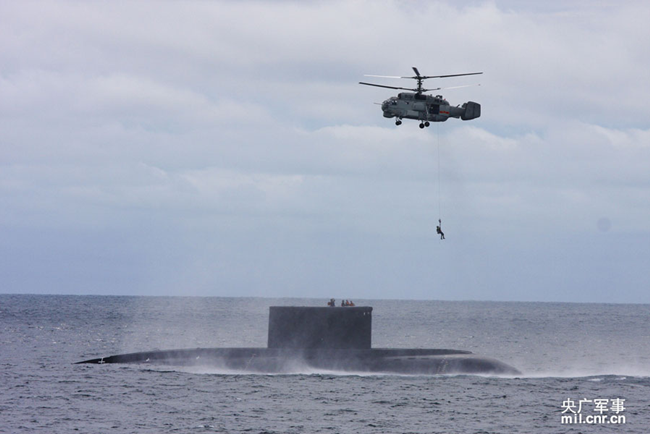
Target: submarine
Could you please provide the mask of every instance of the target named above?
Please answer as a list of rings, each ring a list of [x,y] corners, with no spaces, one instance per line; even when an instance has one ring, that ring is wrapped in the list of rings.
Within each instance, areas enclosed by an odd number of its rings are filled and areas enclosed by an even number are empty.
[[[345,307],[270,306],[269,311],[269,320],[267,348],[203,348],[149,351],[108,356],[81,361],[76,364],[139,363],[216,368],[239,372],[278,374],[315,370],[381,374],[432,375],[474,374],[485,375],[521,375],[519,370],[498,360],[477,355],[467,351],[447,349],[408,349],[372,348],[372,306]]]

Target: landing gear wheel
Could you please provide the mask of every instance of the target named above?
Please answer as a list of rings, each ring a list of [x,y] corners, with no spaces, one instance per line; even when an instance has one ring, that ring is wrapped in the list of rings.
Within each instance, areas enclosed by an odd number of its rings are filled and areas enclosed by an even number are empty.
[[[427,121],[424,123],[425,127],[429,127],[430,125],[431,124]]]
[[[425,125],[424,123],[420,123],[419,126],[421,129],[424,129]]]
[[[402,121],[400,120],[396,120],[395,124],[398,126],[402,124]]]

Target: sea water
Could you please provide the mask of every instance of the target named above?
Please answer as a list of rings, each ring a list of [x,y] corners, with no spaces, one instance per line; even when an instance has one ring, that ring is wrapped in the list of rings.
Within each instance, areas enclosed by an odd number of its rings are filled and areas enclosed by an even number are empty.
[[[373,306],[373,348],[443,348],[467,350],[511,364],[523,372],[517,377],[463,375],[447,376],[384,375],[355,372],[321,372],[298,366],[294,374],[266,375],[208,369],[135,364],[74,365],[79,360],[135,351],[205,347],[266,347],[269,305],[325,306],[327,300],[299,299],[0,295],[0,433],[36,432],[249,433],[437,433],[650,433],[650,309],[649,305],[356,300],[356,304]]]

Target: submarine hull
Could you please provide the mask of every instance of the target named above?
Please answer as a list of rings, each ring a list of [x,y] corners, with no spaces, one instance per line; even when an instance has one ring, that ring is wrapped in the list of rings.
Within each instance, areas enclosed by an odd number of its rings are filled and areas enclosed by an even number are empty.
[[[267,348],[202,348],[132,353],[88,360],[78,363],[146,363],[182,366],[203,366],[240,372],[275,373],[290,373],[310,371],[330,371],[403,374],[416,375],[460,374],[519,375],[520,371],[500,361],[475,355],[468,351],[441,349],[384,349],[371,347],[372,306],[356,307],[270,306]]]
[[[241,372],[264,373],[285,373],[300,372],[308,369],[329,371],[421,375],[470,374],[495,375],[520,375],[519,371],[513,367],[494,359],[479,356],[467,351],[439,349],[308,349],[264,348],[197,348],[176,350],[139,352],[86,360],[78,363],[102,364],[107,363],[145,363],[184,366],[211,367]]]

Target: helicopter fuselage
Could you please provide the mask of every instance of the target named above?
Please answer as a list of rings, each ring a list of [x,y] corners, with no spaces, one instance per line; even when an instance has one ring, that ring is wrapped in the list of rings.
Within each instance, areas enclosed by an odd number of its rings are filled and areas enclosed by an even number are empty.
[[[384,117],[389,118],[397,118],[396,124],[400,125],[402,118],[418,120],[424,123],[433,122],[444,122],[450,117],[466,120],[474,119],[480,117],[480,104],[471,101],[463,104],[462,106],[450,106],[449,102],[440,95],[434,96],[420,93],[402,92],[396,97],[392,97],[384,101],[381,105]]]

